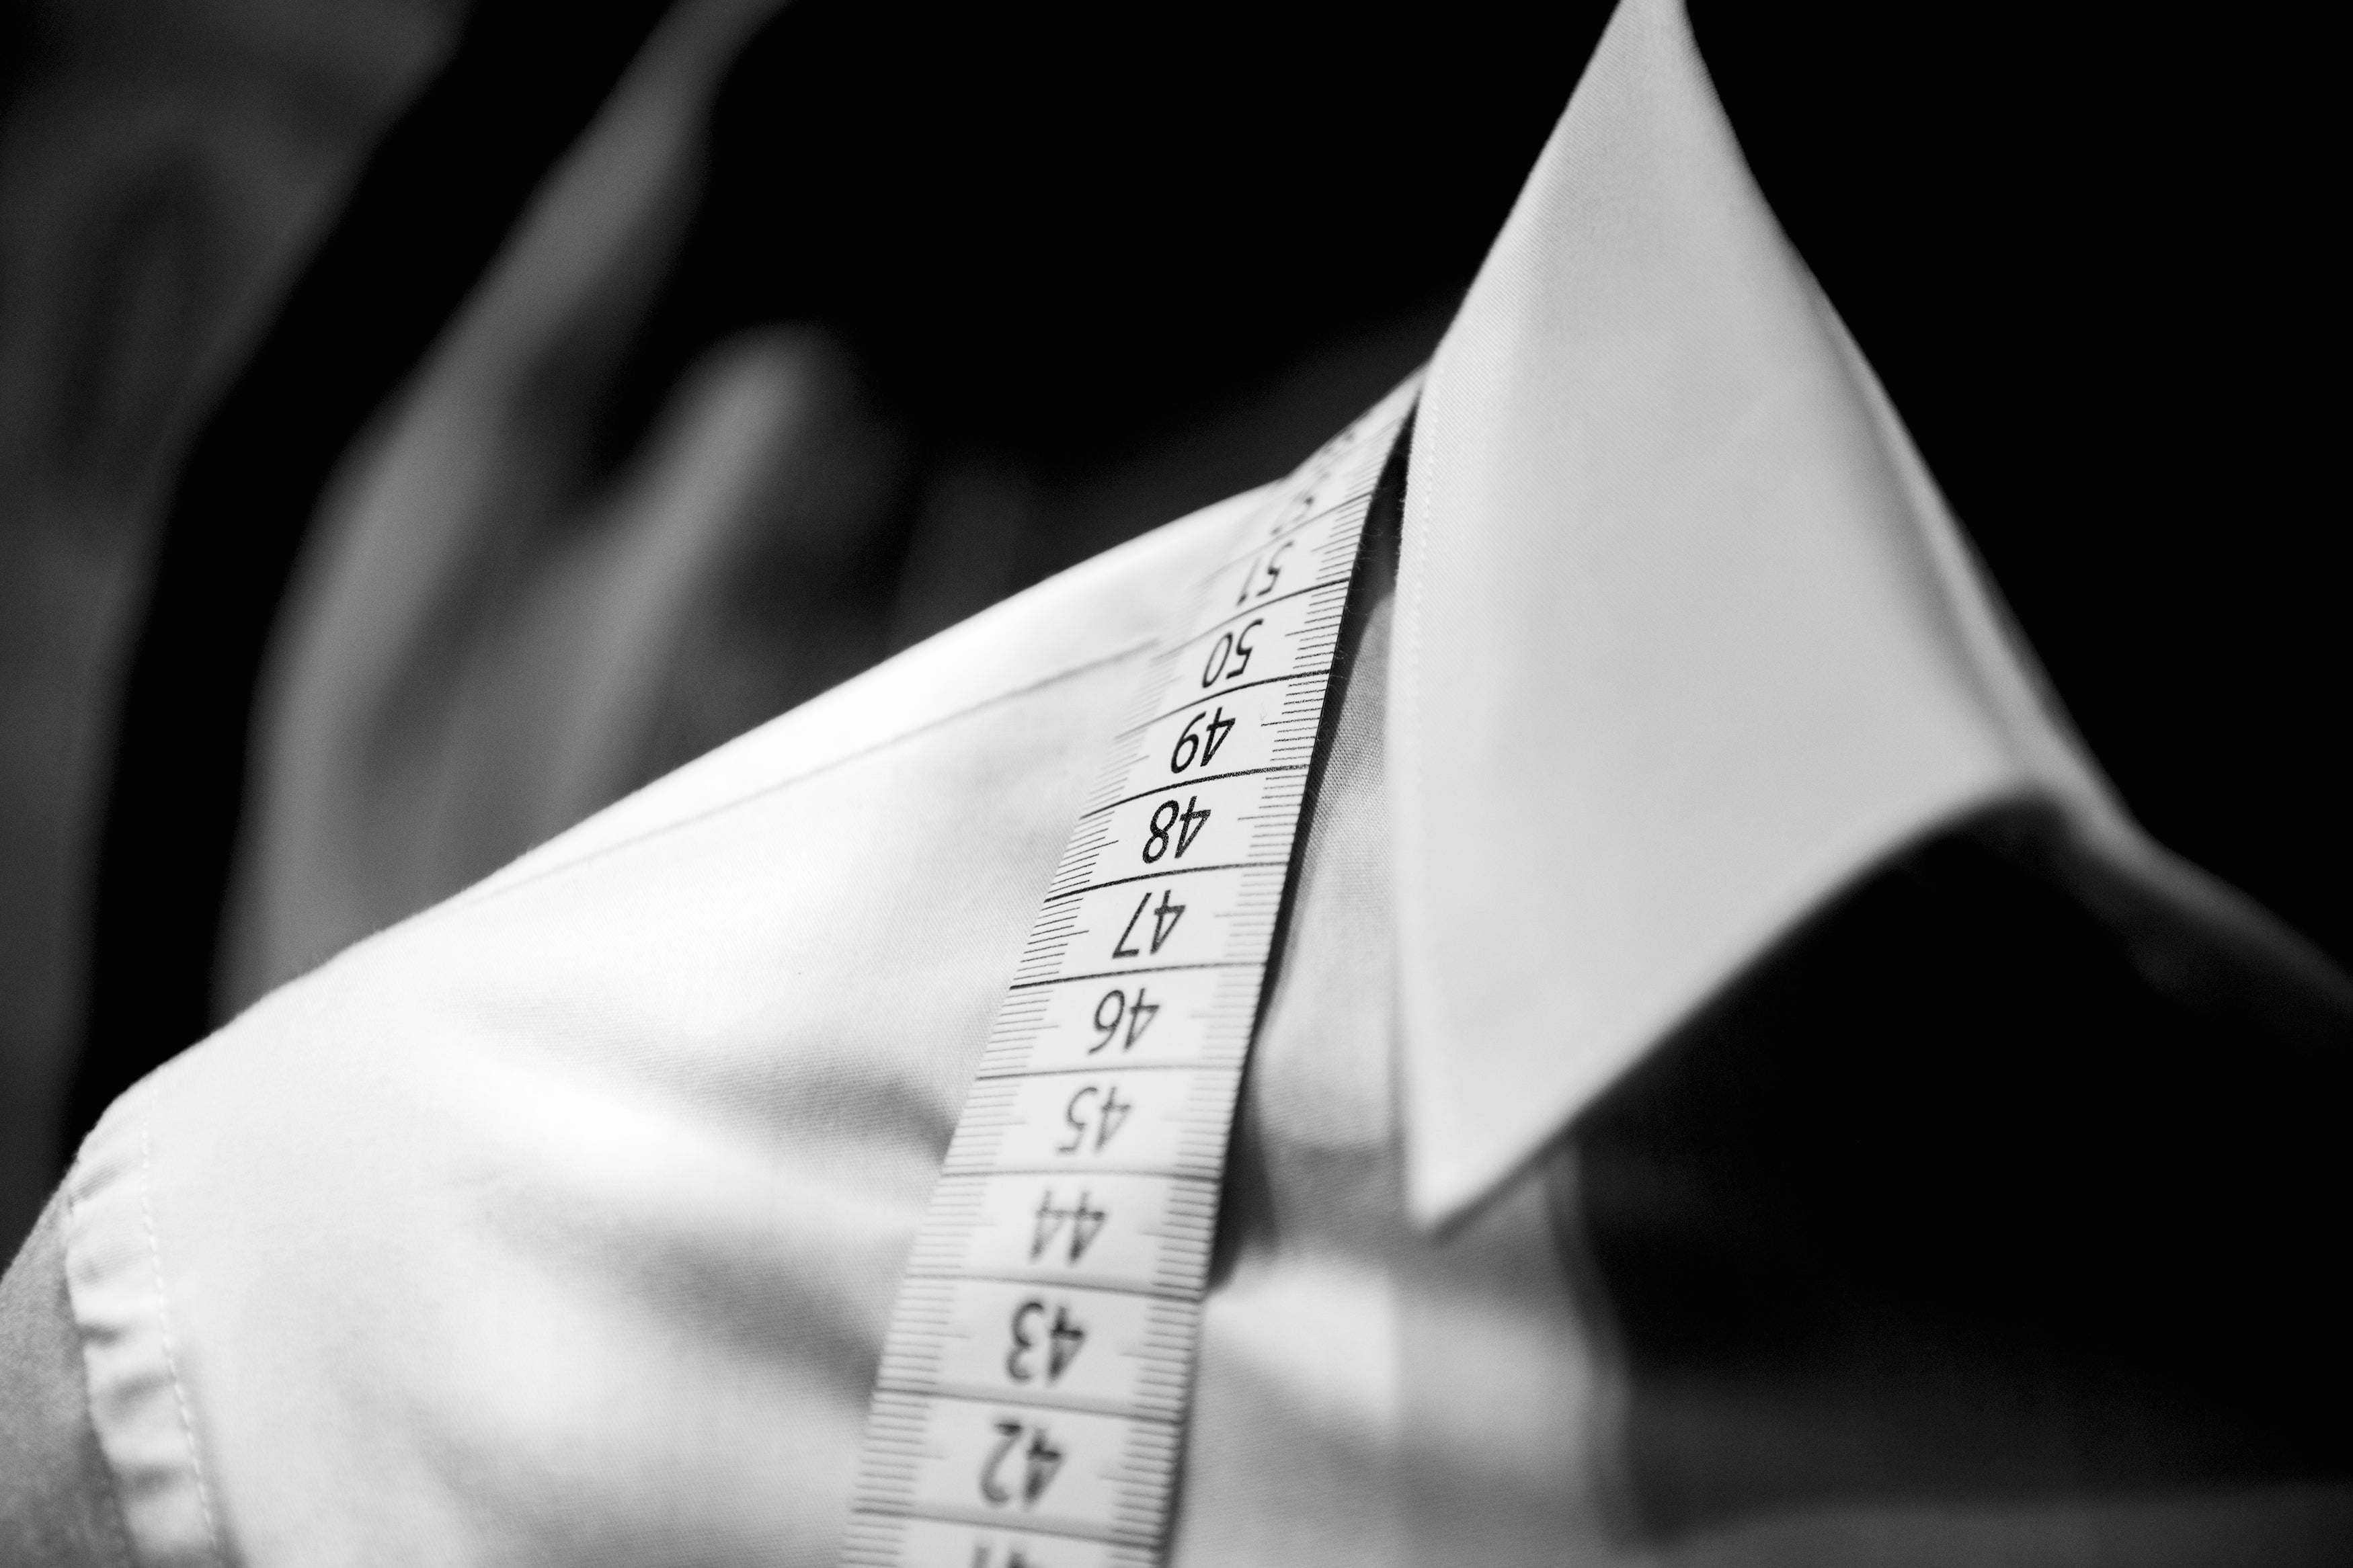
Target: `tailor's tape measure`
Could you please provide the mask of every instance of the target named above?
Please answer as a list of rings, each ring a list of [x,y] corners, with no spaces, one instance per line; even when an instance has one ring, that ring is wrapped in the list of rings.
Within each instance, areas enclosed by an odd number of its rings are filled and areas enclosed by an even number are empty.
[[[910,1257],[881,1358],[842,1554],[845,1568],[1150,1568],[1157,1560],[1172,1500],[1229,1129],[1260,1003],[1366,511],[1416,387],[1409,383],[1320,450],[1256,512],[1148,670],[1034,921]]]

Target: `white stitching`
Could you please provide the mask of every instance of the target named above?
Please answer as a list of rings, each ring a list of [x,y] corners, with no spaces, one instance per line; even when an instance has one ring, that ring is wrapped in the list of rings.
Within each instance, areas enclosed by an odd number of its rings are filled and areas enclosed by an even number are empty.
[[[77,1362],[82,1371],[83,1409],[90,1436],[99,1443],[107,1483],[106,1500],[112,1505],[104,1511],[117,1563],[135,1565],[140,1556],[131,1531],[121,1470],[112,1455],[104,1448],[104,1433],[96,1403],[98,1384],[90,1373],[87,1359],[90,1334],[79,1300],[71,1293],[77,1246],[81,1235],[82,1152],[96,1135],[95,1128],[86,1134],[60,1189],[60,1261],[68,1287],[68,1304],[77,1344]]]
[[[203,1470],[185,1389],[179,1373],[169,1326],[169,1311],[159,1245],[153,1212],[152,1133],[163,1090],[160,1077],[150,1088],[146,1119],[142,1121],[141,1145],[141,1194],[142,1215],[156,1292],[158,1330],[166,1372],[172,1385],[211,1559],[217,1565],[224,1563],[220,1542]]]

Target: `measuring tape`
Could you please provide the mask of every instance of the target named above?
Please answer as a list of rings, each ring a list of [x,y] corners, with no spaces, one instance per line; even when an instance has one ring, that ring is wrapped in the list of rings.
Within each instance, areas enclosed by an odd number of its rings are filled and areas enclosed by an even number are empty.
[[[1319,450],[1256,511],[1169,641],[1157,649],[1033,921],[909,1258],[879,1368],[841,1559],[847,1568],[1152,1568],[1171,1504],[1229,1136],[1282,909],[1364,524],[1383,463],[1412,403],[1410,382]]]

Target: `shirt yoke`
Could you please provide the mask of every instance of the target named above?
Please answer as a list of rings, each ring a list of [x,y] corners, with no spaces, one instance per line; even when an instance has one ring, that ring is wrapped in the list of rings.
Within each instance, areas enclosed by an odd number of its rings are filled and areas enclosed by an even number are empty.
[[[463,905],[701,816],[720,811],[999,700],[1143,652],[1210,563],[1209,554],[1264,492],[1253,489],[1204,509],[1097,556],[950,628],[663,777],[512,862],[444,907]]]
[[[66,1267],[97,1432],[143,1559],[207,1563],[229,1547],[245,1562],[831,1561],[890,1297],[1019,941],[1145,648],[1219,550],[1247,496],[1169,526],[1000,605],[641,792],[459,897],[370,939],[276,992],[121,1099],[90,1136],[69,1179]]]

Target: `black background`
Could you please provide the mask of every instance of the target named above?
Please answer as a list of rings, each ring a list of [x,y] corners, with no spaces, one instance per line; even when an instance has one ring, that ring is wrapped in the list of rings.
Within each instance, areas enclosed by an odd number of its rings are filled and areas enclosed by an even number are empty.
[[[2337,729],[2343,655],[2322,416],[2336,328],[2321,216],[2335,178],[2319,139],[2323,49],[2278,15],[2242,35],[2218,11],[2171,17],[1978,6],[1707,4],[1693,7],[1701,47],[1767,195],[1872,360],[2100,760],[2157,837],[2262,900],[2344,963],[2353,956]],[[740,326],[782,318],[827,321],[859,348],[886,404],[914,429],[993,444],[1045,471],[1086,469],[1212,408],[1306,349],[1443,297],[1466,284],[1607,17],[1604,7],[1196,6],[1143,14],[1074,5],[937,6],[799,0],[750,46],[721,94],[704,199],[603,426],[617,461],[693,354]],[[102,856],[90,1019],[65,1148],[119,1089],[208,1027],[208,987],[261,646],[326,472],[480,274],[531,190],[612,84],[660,7],[484,3],[448,67],[385,140],[272,328],[198,438],[180,479],[129,691]],[[1356,236],[1344,265],[1292,239],[1336,222]]]

